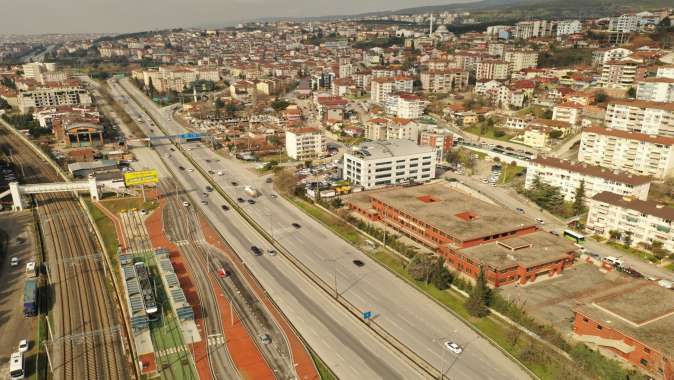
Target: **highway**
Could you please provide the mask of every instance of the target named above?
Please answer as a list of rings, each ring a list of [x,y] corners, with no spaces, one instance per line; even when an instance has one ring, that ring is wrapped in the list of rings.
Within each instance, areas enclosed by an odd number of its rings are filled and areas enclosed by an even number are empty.
[[[243,190],[243,185],[252,185],[263,191],[256,205],[242,205],[245,212],[274,236],[277,241],[327,283],[333,283],[336,275],[339,294],[360,309],[373,311],[379,324],[437,369],[445,372],[449,378],[464,379],[522,379],[530,377],[516,364],[454,316],[338,237],[281,197],[275,198],[267,197],[272,191],[262,177],[257,177],[236,161],[222,158],[201,144],[185,144],[186,152],[205,169],[225,169],[226,175],[213,178],[231,198],[250,198]],[[249,249],[247,242],[254,242],[259,239],[259,247],[268,248],[248,224],[236,222],[240,218],[232,211],[225,213],[219,209],[221,202],[218,195],[218,203],[204,208],[205,213],[238,252]],[[124,88],[133,93],[170,134],[184,133],[183,128],[148,99],[139,97],[140,92],[124,79]],[[265,272],[284,262],[277,257],[254,258],[248,262],[256,276],[269,277]],[[175,173],[199,194],[208,183],[196,170],[192,172],[175,169]],[[455,357],[442,346],[447,339],[467,347],[461,356]],[[193,165],[175,151],[166,164],[189,168]],[[341,345],[340,353],[347,348],[362,348],[363,335],[358,335],[355,341]],[[307,280],[284,283],[286,279],[276,278],[277,282],[287,288],[296,287]],[[320,305],[310,311],[314,316],[327,314]],[[366,265],[361,268],[351,264],[356,257]],[[276,300],[275,286],[270,287],[262,282]],[[305,338],[313,345],[296,321],[290,317]],[[165,147],[155,147],[161,155],[165,154]],[[295,222],[303,226],[297,230],[290,225]],[[265,266],[272,260],[276,265]],[[382,358],[382,364],[391,364]],[[263,271],[256,270],[258,264]]]
[[[228,202],[214,191],[208,198],[208,205],[200,205],[201,195],[209,182],[195,171],[179,170],[180,166],[191,168],[189,161],[177,151],[171,151],[173,145],[167,144],[154,146],[164,161],[157,169],[165,176],[170,173],[175,177],[191,199],[191,205],[201,207],[205,215],[242,259],[306,341],[341,379],[375,378],[386,379],[405,379],[422,378],[422,375],[405,362],[386,345],[370,333],[368,329],[339,306],[328,296],[313,285],[288,262],[279,256],[268,256],[256,257],[249,249],[253,244],[265,250],[273,248],[241,216],[232,210],[225,212],[220,206]],[[132,100],[125,105],[130,115],[143,118],[142,128],[149,134],[150,119]],[[113,83],[113,91],[120,91]]]

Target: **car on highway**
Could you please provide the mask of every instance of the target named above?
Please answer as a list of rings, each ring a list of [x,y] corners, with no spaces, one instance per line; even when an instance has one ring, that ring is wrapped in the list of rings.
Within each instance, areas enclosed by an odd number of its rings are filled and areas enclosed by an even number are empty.
[[[184,172],[185,168],[183,166],[179,166],[179,170],[183,170]]]
[[[515,209],[517,210],[516,211],[521,214],[524,214],[525,212],[525,210],[523,208],[519,207]]]
[[[204,192],[203,191],[202,196],[204,198],[206,198],[210,195],[208,193]]]
[[[208,205],[208,201],[204,200],[201,200],[200,204],[201,203],[203,205]]]
[[[252,199],[248,199],[247,202],[252,205],[256,203],[256,201]]]
[[[261,256],[263,254],[261,249],[256,246],[251,246],[251,251],[257,256]]]
[[[543,219],[539,218],[535,218],[536,222],[539,224],[544,225],[545,223],[545,221]]]
[[[234,181],[232,181],[231,184],[233,186],[238,186],[238,183]]]
[[[212,170],[208,170],[208,172],[210,175],[214,175],[216,173]]]
[[[18,257],[12,257],[10,260],[10,265],[11,267],[15,267],[19,265],[19,261]]]
[[[273,181],[272,177],[268,177],[265,181],[267,183],[272,183]]]
[[[186,201],[182,202],[182,203],[184,207],[189,207],[190,205],[190,203]]]
[[[451,341],[446,341],[444,344],[445,348],[450,351],[456,354],[460,354],[463,352],[463,348],[457,344]]]
[[[192,172],[195,170],[192,168],[188,168],[188,170],[187,168],[188,172]]]
[[[226,205],[223,204],[221,207],[223,211],[227,211],[231,209]]]
[[[298,229],[302,228],[301,227],[301,225],[300,224],[295,222],[295,223],[290,224],[295,228]]]
[[[213,192],[214,189],[210,186],[206,186],[205,189],[207,192]]]
[[[269,249],[268,252],[267,252],[269,256],[275,256],[277,255],[277,251],[273,249]]]
[[[362,267],[366,264],[362,261],[357,259],[352,261],[354,265],[356,265],[358,267]]]
[[[219,176],[223,176],[224,174],[224,172],[222,171],[218,171],[217,173]]]
[[[28,351],[29,349],[29,343],[27,339],[22,339],[19,343],[18,347],[18,351],[22,353],[24,353]]]
[[[174,152],[176,150],[172,147],[171,146],[170,151]]]
[[[239,197],[237,199],[238,204],[239,203],[244,203],[245,201],[243,198]]]

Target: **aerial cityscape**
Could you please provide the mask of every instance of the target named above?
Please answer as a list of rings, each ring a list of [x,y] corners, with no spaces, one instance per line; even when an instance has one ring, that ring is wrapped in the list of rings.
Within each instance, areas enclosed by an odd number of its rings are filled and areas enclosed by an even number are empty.
[[[156,0],[102,4],[74,0],[61,7],[11,1],[0,21],[0,377],[14,380],[183,379],[290,380],[413,379],[464,380],[674,380],[674,4],[665,0],[524,0],[341,2],[286,0],[163,2]]]

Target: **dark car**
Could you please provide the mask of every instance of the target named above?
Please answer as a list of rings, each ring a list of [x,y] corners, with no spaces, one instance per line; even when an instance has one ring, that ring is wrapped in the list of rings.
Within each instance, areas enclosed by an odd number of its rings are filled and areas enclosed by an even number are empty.
[[[269,176],[266,180],[266,183],[272,183],[273,181],[274,180],[270,177]]]
[[[359,260],[353,260],[352,263],[358,267],[362,267],[366,264],[363,261]]]
[[[184,171],[186,169],[182,166],[179,166],[179,169]]]
[[[213,188],[210,186],[206,186],[205,188],[207,192],[213,192]]]
[[[171,147],[170,150],[170,151],[174,152],[175,150],[175,149]]]
[[[252,205],[256,203],[254,200],[250,199],[248,199],[247,202]]]
[[[234,181],[232,181],[231,184],[233,186],[238,186],[238,183]]]
[[[239,197],[237,198],[237,202],[242,203],[246,202],[245,201],[243,198]]]
[[[251,251],[257,256],[261,256],[263,254],[261,250],[261,249],[256,246],[251,246]]]
[[[221,205],[222,210],[227,211],[230,209],[228,206],[223,204],[222,207]]]
[[[208,173],[212,175],[216,173],[212,170],[208,170]]]
[[[301,228],[301,225],[297,223],[293,223],[291,224],[294,228],[298,229]]]

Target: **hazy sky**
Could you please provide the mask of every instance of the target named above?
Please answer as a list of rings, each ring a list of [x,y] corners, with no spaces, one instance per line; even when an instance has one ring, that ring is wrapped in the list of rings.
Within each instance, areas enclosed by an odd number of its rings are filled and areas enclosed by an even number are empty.
[[[76,33],[97,32],[125,32],[172,27],[184,27],[204,25],[225,24],[264,17],[295,17],[346,14],[383,10],[392,10],[410,7],[460,2],[462,0],[0,0],[0,34]]]

